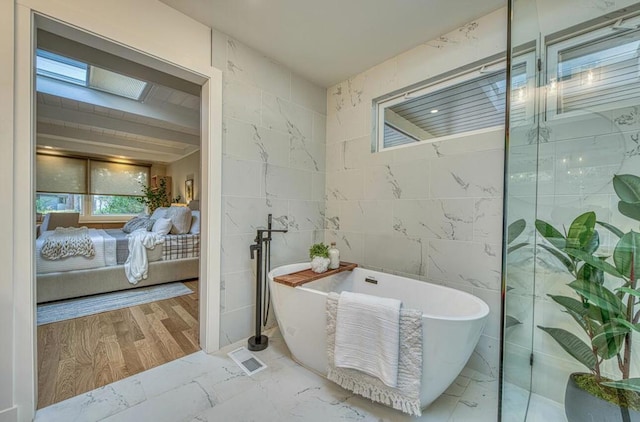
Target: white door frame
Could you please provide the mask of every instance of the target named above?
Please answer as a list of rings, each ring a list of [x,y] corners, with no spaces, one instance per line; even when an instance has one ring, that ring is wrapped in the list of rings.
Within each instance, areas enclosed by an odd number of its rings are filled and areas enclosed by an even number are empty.
[[[33,64],[36,23],[34,16],[39,14],[125,47],[198,76],[203,81],[201,100],[201,206],[202,212],[200,278],[200,344],[204,351],[213,352],[219,348],[220,316],[221,187],[222,127],[222,72],[210,65],[211,45],[209,40],[207,56],[208,67],[185,58],[168,47],[168,54],[162,54],[162,40],[153,43],[143,36],[145,24],[139,25],[140,37],[132,37],[130,22],[109,22],[110,34],[102,34],[95,22],[100,22],[105,10],[77,1],[23,0],[32,5],[16,4],[15,15],[15,36],[14,129],[13,196],[14,302],[15,315],[14,336],[14,401],[18,408],[18,420],[32,420],[35,414],[37,381],[35,273],[34,244],[35,235],[34,180],[35,124],[34,108],[35,90]],[[183,16],[159,3],[145,1],[143,5],[120,2],[108,5],[126,15],[127,11],[121,9],[145,7],[170,23],[175,17],[184,28],[196,28],[199,32],[191,31],[185,35],[187,43],[190,35],[204,45],[202,34],[204,27],[198,28],[196,21],[185,26]],[[145,44],[151,45],[154,53],[146,53]],[[86,30],[85,21],[91,30]]]

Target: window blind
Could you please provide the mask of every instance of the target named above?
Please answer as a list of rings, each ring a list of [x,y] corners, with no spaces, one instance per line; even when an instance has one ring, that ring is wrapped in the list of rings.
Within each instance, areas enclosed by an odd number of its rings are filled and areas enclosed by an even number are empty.
[[[87,181],[86,160],[82,159],[50,155],[36,154],[36,191],[46,193],[66,193],[83,194],[87,193]]]
[[[144,166],[129,164],[116,163],[90,160],[90,188],[89,193],[96,195],[110,195],[139,196],[143,196],[142,185],[148,185],[149,175],[149,168]]]

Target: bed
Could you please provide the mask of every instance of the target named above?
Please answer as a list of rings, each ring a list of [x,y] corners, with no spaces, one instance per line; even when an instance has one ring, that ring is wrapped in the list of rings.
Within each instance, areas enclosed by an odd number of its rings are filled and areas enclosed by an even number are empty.
[[[36,241],[37,303],[41,303],[147,286],[176,281],[199,278],[199,265],[200,245],[199,224],[195,230],[197,210],[195,211],[189,232],[176,234],[162,233],[163,242],[150,249],[145,249],[148,262],[148,277],[139,281],[135,284],[130,283],[125,273],[124,264],[129,253],[127,233],[120,229],[88,229],[87,233],[91,240],[95,251],[91,257],[72,256],[54,260],[46,259],[41,252],[47,240],[56,231],[44,231]]]

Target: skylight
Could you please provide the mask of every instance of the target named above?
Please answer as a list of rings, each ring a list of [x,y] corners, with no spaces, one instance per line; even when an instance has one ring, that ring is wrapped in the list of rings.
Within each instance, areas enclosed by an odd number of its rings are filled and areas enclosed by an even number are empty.
[[[75,60],[50,52],[38,49],[37,51],[36,64],[37,74],[64,82],[70,83],[105,92],[127,98],[140,102],[149,83]]]
[[[136,100],[140,100],[144,91],[147,86],[147,82],[126,76],[94,66],[90,66],[89,87],[117,95]]]
[[[87,64],[64,57],[56,54],[41,50],[37,50],[36,64],[37,74],[70,83],[86,86],[88,68]]]

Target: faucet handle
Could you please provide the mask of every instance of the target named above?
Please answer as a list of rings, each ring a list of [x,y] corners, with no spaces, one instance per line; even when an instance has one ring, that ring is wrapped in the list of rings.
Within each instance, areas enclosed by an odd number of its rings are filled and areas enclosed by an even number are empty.
[[[250,253],[251,259],[254,259],[254,252],[257,251],[261,250],[261,246],[258,242],[257,244],[250,245]]]

